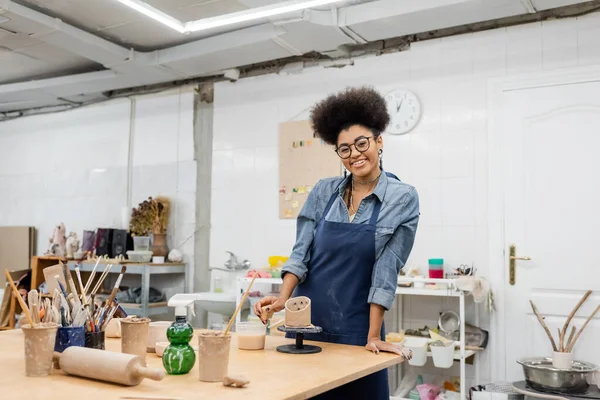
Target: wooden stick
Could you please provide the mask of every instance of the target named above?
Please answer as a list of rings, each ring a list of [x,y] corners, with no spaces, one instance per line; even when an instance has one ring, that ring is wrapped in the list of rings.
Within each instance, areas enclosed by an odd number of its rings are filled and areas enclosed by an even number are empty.
[[[233,315],[231,318],[229,323],[224,333],[224,336],[227,336],[235,320],[237,315],[241,308],[244,304],[246,300],[250,290],[259,273],[260,272],[256,271],[254,276],[247,289],[242,298]]]
[[[124,275],[126,271],[126,266],[122,266],[120,275],[119,276],[108,299],[105,304],[105,305],[100,314],[100,319],[98,323],[99,326],[102,326],[102,321],[108,312],[113,301],[119,289],[120,284]]]
[[[530,300],[530,303],[534,313],[538,319],[538,320],[544,329],[547,335],[551,342],[554,351],[558,351],[555,341],[551,334],[549,329],[541,315],[540,315],[538,310],[532,300]]]
[[[569,337],[567,341],[566,348],[567,349],[569,348],[574,336],[576,331],[576,327],[574,326],[572,326],[571,332]]]
[[[27,306],[21,296],[8,270],[6,268],[5,271],[5,275],[11,286],[15,295],[16,295],[18,301],[22,308],[29,323],[31,328],[33,328],[36,326],[33,321],[32,317]]]
[[[563,352],[564,350],[564,345],[562,333],[560,328],[557,328],[558,333],[559,343],[558,347],[560,352]]]
[[[571,344],[567,350],[567,352],[571,352],[573,348],[579,337],[584,330],[588,324],[600,310],[600,304],[591,315],[590,315],[574,338]]]
[[[564,338],[568,329],[568,327],[571,321],[579,309],[587,299],[592,293],[592,290],[588,290],[580,300],[579,302],[572,311],[568,317],[564,324],[561,332],[561,336]]]

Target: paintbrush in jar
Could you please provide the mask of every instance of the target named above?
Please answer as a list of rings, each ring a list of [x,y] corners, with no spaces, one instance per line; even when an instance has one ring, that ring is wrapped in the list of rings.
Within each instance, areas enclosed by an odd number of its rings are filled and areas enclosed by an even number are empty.
[[[96,269],[99,263],[102,258],[100,257],[98,257],[97,261],[87,281],[83,292],[84,294],[87,293],[92,283],[96,273]]]
[[[111,306],[114,299],[119,289],[120,284],[124,275],[126,271],[126,266],[122,266],[120,275],[119,276],[114,286],[110,296],[102,310],[98,325],[101,326],[104,318],[105,317],[108,310]]]
[[[108,275],[112,267],[112,264],[107,264],[106,268],[105,269],[95,286],[90,295],[92,297],[95,295],[102,285],[104,281]]]

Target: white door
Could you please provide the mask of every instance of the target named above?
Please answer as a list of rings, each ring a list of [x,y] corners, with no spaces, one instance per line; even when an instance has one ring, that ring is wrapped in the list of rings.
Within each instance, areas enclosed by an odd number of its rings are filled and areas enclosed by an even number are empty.
[[[523,372],[515,360],[530,356],[551,356],[552,352],[550,341],[532,311],[529,301],[533,300],[558,343],[557,332],[587,289],[596,290],[571,322],[579,328],[600,302],[600,74],[595,79],[569,83],[553,77],[552,82],[542,82],[528,88],[514,88],[502,92],[496,133],[499,137],[502,173],[504,225],[504,314],[505,376],[510,381],[523,380]],[[600,315],[597,315],[581,335],[574,349],[575,358],[600,364]],[[514,285],[510,283],[509,264],[509,247],[516,244],[516,257],[531,257],[531,261],[517,260]]]

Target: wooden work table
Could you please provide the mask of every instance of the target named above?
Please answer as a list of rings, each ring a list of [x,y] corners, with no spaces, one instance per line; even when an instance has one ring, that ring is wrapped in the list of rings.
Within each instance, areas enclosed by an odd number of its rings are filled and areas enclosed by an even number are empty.
[[[118,400],[123,396],[145,398],[160,398],[176,400],[215,399],[219,400],[238,399],[306,399],[359,378],[399,363],[402,359],[395,354],[383,353],[376,355],[369,352],[362,347],[322,343],[314,343],[324,348],[321,353],[305,355],[281,354],[274,349],[279,345],[294,342],[279,336],[268,336],[265,351],[248,351],[238,350],[235,335],[232,339],[229,368],[229,375],[242,375],[250,380],[249,386],[242,389],[225,387],[220,383],[199,382],[197,364],[189,374],[181,376],[168,375],[161,381],[144,380],[139,386],[127,387],[65,375],[62,371],[53,370],[51,376],[43,378],[25,378],[23,335],[21,329],[11,331],[0,332],[0,399],[5,400],[65,400]],[[162,368],[162,360],[154,354],[148,353],[147,362],[150,367]],[[107,339],[106,348],[110,351],[120,351],[120,339]]]

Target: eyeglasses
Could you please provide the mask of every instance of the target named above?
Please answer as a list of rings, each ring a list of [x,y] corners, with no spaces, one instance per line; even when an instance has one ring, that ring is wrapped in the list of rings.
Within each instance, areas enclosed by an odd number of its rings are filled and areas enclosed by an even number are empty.
[[[365,153],[370,147],[370,139],[374,139],[374,137],[368,137],[360,136],[354,140],[354,143],[349,145],[347,144],[343,144],[337,147],[335,150],[338,155],[341,159],[346,159],[350,157],[352,153],[351,145],[360,153]]]

